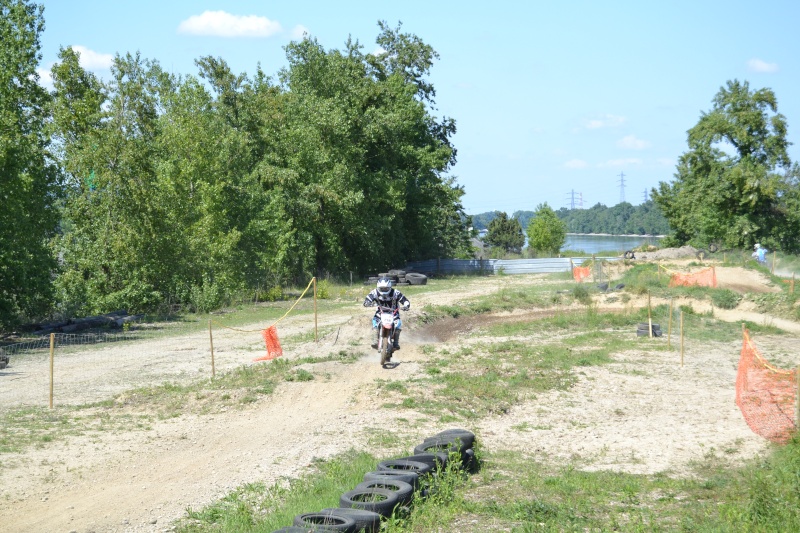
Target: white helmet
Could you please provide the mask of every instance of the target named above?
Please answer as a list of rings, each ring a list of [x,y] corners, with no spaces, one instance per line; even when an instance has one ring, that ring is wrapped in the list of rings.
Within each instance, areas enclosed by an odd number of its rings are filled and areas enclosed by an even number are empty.
[[[759,243],[757,243],[754,245],[754,249],[758,250],[761,247]]]
[[[390,279],[386,278],[382,278],[378,280],[377,285],[378,297],[382,300],[388,299],[391,292],[392,284]]]

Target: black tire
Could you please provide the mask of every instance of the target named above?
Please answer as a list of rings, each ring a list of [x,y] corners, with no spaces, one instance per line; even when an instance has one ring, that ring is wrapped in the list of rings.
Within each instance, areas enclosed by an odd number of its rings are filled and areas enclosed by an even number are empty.
[[[327,508],[320,511],[323,513],[341,516],[345,516],[353,519],[356,525],[356,531],[367,533],[377,533],[380,529],[380,525],[381,515],[372,511],[362,510],[364,509],[344,508]]]
[[[401,286],[406,287],[404,286],[409,286],[412,284],[404,280],[404,282],[399,282],[394,285],[397,286]]]
[[[389,330],[382,328],[382,336],[380,353],[381,357],[380,362],[382,366],[386,365],[389,361],[391,357],[392,353],[392,341],[388,333]]]
[[[702,261],[703,260],[707,257],[707,252],[704,250],[700,250],[696,252],[696,258]]]
[[[648,323],[639,323],[637,327],[638,330],[642,330],[647,331],[649,327]],[[653,331],[660,330],[660,324],[654,323],[653,322],[652,327]]]
[[[390,479],[388,480],[398,480],[403,481],[411,485],[412,487],[417,488],[419,484],[419,477],[417,473],[412,471],[386,470],[381,471],[374,471],[365,473],[363,479],[365,481],[380,480]]]
[[[340,498],[340,507],[360,509],[371,511],[385,517],[390,516],[395,508],[398,504],[399,500],[397,493],[384,489],[375,488],[371,489],[355,489],[344,493]]]
[[[377,467],[378,471],[406,471],[415,472],[419,477],[430,473],[433,469],[428,463],[405,459],[390,459],[378,463]]]
[[[625,251],[623,256],[625,260],[626,259],[635,259],[635,255],[634,251],[630,250],[626,251]]]
[[[715,253],[719,251],[719,246],[715,243],[710,243],[708,247],[709,254],[710,253]]]
[[[392,276],[397,276],[398,278],[405,277],[408,271],[396,269],[392,269],[388,271],[388,274]]]
[[[600,291],[605,292],[608,288],[609,284],[607,283],[600,283],[602,284],[598,284],[597,287]]]
[[[438,453],[436,452],[447,454],[454,453],[458,454],[463,463],[465,451],[471,447],[458,439],[445,437],[435,437],[427,439],[421,444],[414,448],[414,454]]]
[[[322,531],[334,531],[352,533],[356,533],[358,530],[354,519],[343,515],[335,515],[331,513],[315,512],[317,513],[305,513],[295,516],[293,523],[294,526],[306,527],[310,526],[313,527],[320,526]]]
[[[419,462],[428,465],[431,469],[431,473],[439,469],[444,469],[449,461],[449,457],[447,453],[443,452],[426,452],[424,453],[416,453],[413,455],[399,458],[405,460]]]
[[[327,529],[322,526],[287,526],[273,532],[274,533],[302,533],[319,532],[332,531],[329,529]]]
[[[412,500],[414,492],[414,487],[410,484],[400,480],[380,479],[376,480],[365,481],[359,484],[355,488],[356,490],[377,488],[389,490],[398,494],[398,503],[401,505],[408,505]]]
[[[644,329],[645,330],[637,330],[637,336],[642,337],[648,337],[650,336],[648,330]],[[661,337],[664,333],[660,330],[661,329],[657,330],[654,329],[652,333],[653,333],[652,337]]]
[[[615,284],[614,290],[620,290],[624,288],[625,286],[625,284],[621,283],[616,285]]]
[[[472,448],[474,446],[475,438],[475,434],[465,429],[457,428],[453,428],[438,433],[433,437],[444,437],[458,439],[469,448]]]
[[[410,272],[406,274],[406,280],[412,285],[426,285],[428,279],[426,275],[418,273]]]

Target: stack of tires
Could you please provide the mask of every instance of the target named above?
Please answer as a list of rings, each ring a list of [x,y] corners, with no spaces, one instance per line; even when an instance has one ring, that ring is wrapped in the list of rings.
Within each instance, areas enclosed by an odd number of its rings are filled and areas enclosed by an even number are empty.
[[[649,337],[651,326],[647,323],[639,323],[637,327],[637,336],[642,337]],[[662,332],[659,324],[653,323],[652,326],[652,337],[662,337]]]
[[[389,270],[388,272],[380,273],[376,276],[371,276],[363,283],[366,285],[375,285],[380,278],[388,278],[391,280],[394,287],[400,287],[412,285],[423,285],[427,284],[427,276],[424,274],[413,272],[408,272],[404,270]]]
[[[465,429],[448,429],[424,440],[415,449],[412,455],[378,462],[376,470],[364,474],[362,483],[341,495],[339,508],[327,508],[317,512],[299,514],[294,518],[293,525],[275,531],[274,533],[305,532],[314,531],[325,532],[334,531],[355,533],[360,532],[371,533],[380,531],[382,519],[392,516],[397,510],[406,510],[413,504],[414,498],[424,498],[429,494],[431,476],[435,476],[446,468],[451,461],[458,461],[457,467],[471,469],[476,466],[473,448],[476,435]]]

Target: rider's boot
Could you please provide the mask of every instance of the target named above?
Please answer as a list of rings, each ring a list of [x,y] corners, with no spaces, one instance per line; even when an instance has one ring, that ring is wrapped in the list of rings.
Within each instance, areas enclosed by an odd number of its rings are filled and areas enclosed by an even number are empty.
[[[396,330],[394,334],[393,343],[393,349],[395,350],[400,350],[399,339],[401,331],[400,330]]]
[[[374,328],[376,334],[373,341],[372,345],[372,348],[377,349],[379,344],[380,335],[381,333],[380,328]]]

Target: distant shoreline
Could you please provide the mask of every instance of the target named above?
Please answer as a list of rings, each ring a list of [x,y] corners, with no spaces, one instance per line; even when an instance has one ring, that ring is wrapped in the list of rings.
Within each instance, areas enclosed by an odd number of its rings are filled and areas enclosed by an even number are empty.
[[[663,238],[667,235],[653,235],[647,234],[643,235],[635,234],[619,234],[597,233],[569,233],[569,232],[565,235],[582,236],[598,236],[621,237],[646,238]]]

